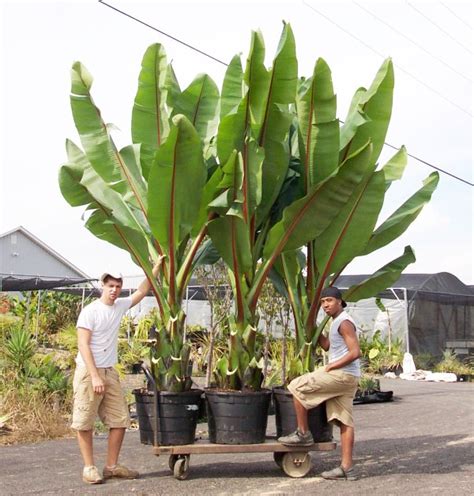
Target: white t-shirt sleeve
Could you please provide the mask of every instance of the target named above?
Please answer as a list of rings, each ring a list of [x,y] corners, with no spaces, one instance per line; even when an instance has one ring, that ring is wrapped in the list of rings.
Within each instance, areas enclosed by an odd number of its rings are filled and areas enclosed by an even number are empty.
[[[129,297],[121,298],[117,299],[115,304],[125,313],[132,305],[132,299],[130,295]]]
[[[94,314],[89,307],[88,305],[87,307],[83,308],[78,318],[77,325],[78,328],[83,328],[88,330],[93,331],[94,327]]]

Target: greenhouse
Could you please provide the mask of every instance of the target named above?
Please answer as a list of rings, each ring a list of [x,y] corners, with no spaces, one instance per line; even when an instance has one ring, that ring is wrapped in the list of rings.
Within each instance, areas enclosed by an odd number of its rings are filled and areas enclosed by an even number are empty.
[[[363,331],[370,333],[380,330],[383,337],[387,338],[390,333],[392,339],[402,338],[408,351],[413,354],[430,353],[439,357],[445,349],[452,348],[459,354],[467,354],[474,350],[474,291],[452,274],[445,272],[431,274],[402,274],[398,281],[392,287],[379,294],[381,307],[377,305],[376,297],[348,304],[349,311]],[[342,289],[346,289],[364,280],[368,276],[362,275],[348,275],[339,277],[336,284]]]

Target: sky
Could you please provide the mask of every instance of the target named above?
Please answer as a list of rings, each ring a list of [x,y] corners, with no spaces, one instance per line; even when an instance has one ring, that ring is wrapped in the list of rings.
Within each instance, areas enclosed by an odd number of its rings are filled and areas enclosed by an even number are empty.
[[[300,76],[311,76],[316,59],[322,57],[329,64],[338,101],[338,117],[344,120],[353,93],[360,86],[368,87],[385,57],[393,58],[396,81],[392,121],[385,141],[397,148],[405,144],[409,153],[472,183],[473,10],[470,2],[445,0],[441,2],[407,1],[320,1],[316,0],[270,1],[145,1],[107,0],[107,3],[227,63],[236,54],[248,55],[251,30],[262,30],[267,50],[266,66],[271,65],[284,20],[290,23],[295,34]],[[58,169],[66,161],[65,138],[80,144],[69,107],[70,69],[74,61],[81,61],[95,78],[91,93],[106,122],[116,125],[113,137],[119,147],[131,144],[130,120],[142,55],[151,43],[162,43],[184,89],[198,73],[208,73],[220,88],[226,67],[121,14],[95,0],[34,2],[0,0],[1,30],[0,61],[1,73],[0,102],[0,234],[21,225],[93,278],[107,269],[130,275],[141,274],[127,253],[94,237],[84,226],[82,208],[71,208],[62,197],[57,182]],[[407,244],[413,247],[418,260],[405,271],[412,273],[451,272],[467,284],[474,284],[473,261],[473,187],[442,173],[440,184],[431,201],[411,227],[396,241],[367,257],[354,259],[345,274],[369,274],[399,256]],[[390,188],[380,219],[380,223],[418,189],[433,169],[410,157],[404,178]],[[387,146],[380,157],[382,165],[395,151]]]

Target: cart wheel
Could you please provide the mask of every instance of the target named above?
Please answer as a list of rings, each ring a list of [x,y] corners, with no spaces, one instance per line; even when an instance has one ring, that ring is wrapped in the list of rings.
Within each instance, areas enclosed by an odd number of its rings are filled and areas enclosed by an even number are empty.
[[[276,464],[277,464],[279,468],[283,468],[282,467],[283,458],[285,454],[284,452],[274,452],[273,455],[274,460]]]
[[[308,473],[311,468],[311,458],[309,452],[289,452],[283,454],[282,461],[282,468],[285,473],[289,476],[294,478],[298,478],[303,477]]]
[[[179,455],[170,455],[168,461],[170,470],[171,470],[173,473],[175,464],[179,457]]]
[[[188,477],[189,473],[189,461],[190,455],[184,455],[176,460],[173,470],[174,477],[178,480],[184,480]]]

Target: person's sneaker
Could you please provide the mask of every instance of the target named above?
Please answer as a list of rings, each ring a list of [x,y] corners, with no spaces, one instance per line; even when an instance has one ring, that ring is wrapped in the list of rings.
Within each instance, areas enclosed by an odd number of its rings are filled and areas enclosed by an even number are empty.
[[[104,481],[98,470],[96,466],[85,466],[83,470],[83,481],[90,484],[100,484]]]
[[[106,479],[114,478],[131,479],[135,479],[139,477],[138,471],[133,470],[119,464],[112,468],[104,467],[103,472],[103,477],[106,481]]]
[[[321,473],[321,477],[328,480],[347,480],[351,481],[359,479],[358,478],[355,473],[353,467],[347,470],[345,470],[340,466],[328,471],[326,471]]]
[[[286,436],[280,437],[276,440],[284,445],[293,446],[311,446],[314,442],[312,434],[309,430],[305,433],[301,433],[298,428],[296,431]]]

